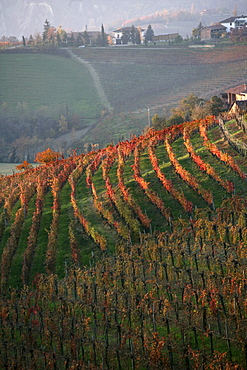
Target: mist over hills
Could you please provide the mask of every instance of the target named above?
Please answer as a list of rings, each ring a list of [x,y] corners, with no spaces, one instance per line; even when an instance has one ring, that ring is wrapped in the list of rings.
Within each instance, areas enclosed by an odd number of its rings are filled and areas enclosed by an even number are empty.
[[[22,35],[28,37],[32,34],[43,31],[43,25],[46,17],[54,27],[61,26],[68,31],[73,30],[73,31],[84,30],[86,26],[91,30],[99,30],[102,23],[105,25],[106,30],[121,26],[124,21],[136,19],[161,11],[165,9],[172,11],[180,10],[193,11],[198,14],[205,9],[212,9],[221,8],[224,14],[232,15],[235,8],[239,14],[247,13],[247,7],[246,0],[236,0],[234,3],[229,0],[206,0],[202,1],[174,0],[172,3],[168,0],[147,1],[142,0],[134,2],[131,0],[124,0],[120,2],[112,0],[95,0],[91,1],[79,0],[48,0],[44,1],[40,0],[0,0],[0,36],[15,36],[21,40]]]

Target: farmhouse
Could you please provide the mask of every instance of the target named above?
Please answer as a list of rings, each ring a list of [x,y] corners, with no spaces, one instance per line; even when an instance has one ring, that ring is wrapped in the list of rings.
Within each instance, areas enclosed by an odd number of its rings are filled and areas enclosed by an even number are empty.
[[[121,28],[116,29],[118,30],[113,31],[114,36],[113,37],[113,41],[116,45],[127,44],[130,38],[132,27],[123,27]],[[140,29],[136,27],[135,28],[136,32],[141,32],[140,36],[142,40],[144,37],[145,30],[144,29]]]
[[[152,41],[157,43],[161,42],[174,41],[179,34],[177,33],[171,33],[173,34],[168,34],[153,36],[153,37]]]
[[[236,87],[232,88],[231,88],[225,91],[227,95],[227,100],[229,105],[231,105],[236,101],[247,100],[247,85],[245,84],[243,84]]]
[[[84,42],[83,40],[85,36],[85,33],[83,32],[71,32],[69,33],[68,34],[68,41],[75,40],[73,41],[77,41],[81,44],[85,43]],[[101,35],[101,32],[99,31],[86,31],[87,38],[87,42],[89,45],[94,44]]]
[[[233,114],[242,115],[246,113],[247,111],[247,84],[243,84],[227,90],[226,91],[228,104],[230,105],[229,114]]]
[[[227,27],[221,24],[217,24],[215,25],[203,27],[200,31],[201,40],[209,40],[217,38],[225,37],[227,33]]]
[[[206,26],[204,27],[200,30],[200,34],[201,40],[210,40],[212,39],[224,37],[232,31],[232,30],[237,29],[241,29],[247,26],[247,16],[242,15],[242,16],[231,17],[224,20],[219,23],[210,26]]]
[[[247,16],[242,15],[242,16],[231,17],[224,20],[220,22],[222,25],[226,27],[226,31],[229,33],[230,33],[232,29],[240,29],[246,26],[247,26]]]

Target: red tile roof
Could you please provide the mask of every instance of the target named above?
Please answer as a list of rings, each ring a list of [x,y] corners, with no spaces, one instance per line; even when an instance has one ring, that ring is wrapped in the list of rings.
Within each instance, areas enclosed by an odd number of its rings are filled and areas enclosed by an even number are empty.
[[[243,84],[236,87],[232,88],[231,88],[225,91],[227,93],[235,94],[239,94],[243,92],[247,89],[247,85],[245,84]]]

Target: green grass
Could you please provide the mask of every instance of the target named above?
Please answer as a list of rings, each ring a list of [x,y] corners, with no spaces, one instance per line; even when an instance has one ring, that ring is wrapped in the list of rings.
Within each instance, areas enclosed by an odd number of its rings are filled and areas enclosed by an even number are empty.
[[[52,221],[52,212],[51,210],[53,202],[53,198],[51,192],[48,192],[45,197],[44,202],[44,207],[41,220],[38,236],[37,245],[35,251],[33,262],[30,272],[31,277],[31,281],[32,281],[36,274],[39,273],[45,273],[45,263],[46,251],[46,247],[48,240],[48,234],[50,229],[50,225]]]
[[[115,248],[115,243],[117,238],[117,234],[115,230],[110,228],[110,226],[105,223],[101,215],[94,209],[93,202],[93,198],[90,190],[85,185],[85,175],[83,175],[80,180],[77,184],[76,191],[76,195],[79,206],[83,214],[93,226],[98,233],[102,234],[106,238],[108,247],[107,246],[108,252],[114,252]],[[105,207],[110,207],[110,203],[106,203],[102,195],[104,188],[104,182],[102,178],[102,173],[101,168],[97,171],[97,180],[93,175],[93,181],[97,189],[97,192],[103,202]],[[83,249],[82,260],[83,263],[87,264],[91,257],[92,249],[95,253],[99,253],[98,247],[91,242],[89,249],[86,242]]]
[[[18,244],[18,248],[14,256],[11,268],[10,277],[10,285],[14,286],[18,286],[20,287],[22,286],[22,282],[21,278],[22,270],[23,257],[26,247],[29,234],[29,230],[31,226],[32,220],[32,215],[34,211],[35,207],[35,197],[33,197],[29,204],[29,206],[27,214],[23,224],[21,236]]]
[[[56,263],[56,272],[59,277],[63,277],[65,270],[65,263],[70,262],[71,258],[71,254],[70,247],[68,231],[70,220],[72,216],[72,208],[70,204],[70,187],[68,182],[63,187],[60,192],[59,200],[60,206],[60,212],[58,230],[57,246]]]
[[[33,112],[41,112],[52,117],[58,118],[59,112],[68,109],[70,113],[73,113],[85,118],[95,118],[99,116],[102,108],[92,80],[87,70],[77,63],[69,59],[50,55],[10,54],[12,55],[0,54],[0,62],[1,68],[0,83],[1,87],[0,98],[0,108],[15,113],[19,111],[24,110],[26,114]]]

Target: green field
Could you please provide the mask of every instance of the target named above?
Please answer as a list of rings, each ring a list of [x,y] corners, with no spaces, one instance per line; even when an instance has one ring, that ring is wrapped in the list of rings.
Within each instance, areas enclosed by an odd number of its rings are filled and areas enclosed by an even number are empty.
[[[92,80],[88,71],[77,63],[67,58],[59,57],[51,55],[35,54],[13,54],[9,55],[1,53],[0,56],[0,66],[1,70],[0,79],[1,90],[0,93],[0,102],[1,110],[15,113],[21,110],[31,114],[38,111],[56,118],[59,118],[59,112],[67,110],[84,118],[93,119],[97,118],[100,114],[102,107]]]

